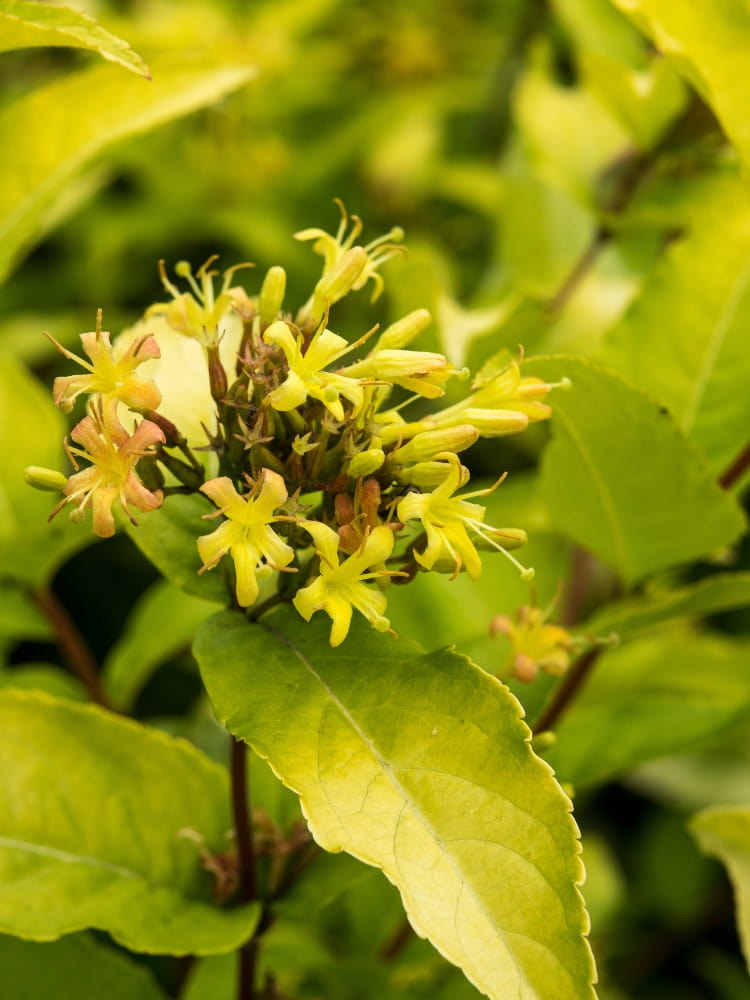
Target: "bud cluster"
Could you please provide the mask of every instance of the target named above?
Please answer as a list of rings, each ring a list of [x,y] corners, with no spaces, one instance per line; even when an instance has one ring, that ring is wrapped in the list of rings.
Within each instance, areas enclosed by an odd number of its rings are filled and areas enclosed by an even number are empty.
[[[194,274],[184,261],[174,269],[189,287],[183,292],[160,269],[169,300],[148,308],[143,321],[111,343],[98,315],[95,331],[81,335],[84,359],[53,343],[86,373],[55,379],[54,400],[66,412],[83,396],[87,397],[87,413],[73,429],[66,450],[75,471],[66,480],[48,470],[28,469],[29,482],[64,494],[52,514],[71,504],[71,518],[80,521],[91,506],[94,532],[105,537],[114,533],[115,504],[135,523],[133,511],[148,513],[175,493],[197,493],[214,505],[204,516],[221,520],[197,540],[204,573],[229,556],[234,569],[233,597],[239,607],[250,608],[258,601],[262,577],[279,572],[279,595],[290,600],[305,619],[322,609],[332,618],[331,645],[344,641],[354,609],[380,630],[388,630],[385,590],[389,581],[407,582],[420,571],[480,575],[480,551],[503,551],[528,580],[533,574],[508,553],[526,540],[523,530],[490,527],[479,499],[498,487],[464,492],[470,474],[458,456],[480,438],[512,435],[549,416],[550,384],[522,375],[517,361],[481,375],[461,401],[409,422],[403,412],[416,400],[438,401],[450,379],[467,379],[442,354],[410,348],[431,320],[427,310],[416,310],[379,332],[376,326],[351,343],[331,328],[331,310],[342,298],[372,282],[374,302],[383,286],[379,265],[402,249],[399,229],[365,245],[356,244],[362,225],[342,209],[342,222],[335,237],[315,228],[296,234],[324,258],[322,273],[305,303],[295,310],[286,305],[286,274],[282,267],[270,267],[256,296],[234,283],[237,266],[225,272],[217,292],[211,259]]]

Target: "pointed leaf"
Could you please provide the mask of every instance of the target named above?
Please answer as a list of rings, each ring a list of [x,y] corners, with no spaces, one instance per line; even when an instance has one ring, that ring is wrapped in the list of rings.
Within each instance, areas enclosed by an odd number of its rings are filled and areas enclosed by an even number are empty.
[[[149,74],[148,67],[126,42],[102,28],[95,20],[83,12],[67,7],[31,0],[4,0],[0,5],[0,51],[30,47],[47,46],[62,46],[88,49],[99,52],[103,57],[148,78]]]
[[[145,594],[129,619],[123,634],[110,651],[103,667],[103,682],[112,704],[121,709],[130,708],[143,685],[158,666],[181,649],[190,647],[198,624],[219,609],[216,603],[192,597],[165,581],[160,581]]]
[[[608,605],[586,622],[583,628],[589,635],[604,635],[609,632],[615,632],[622,638],[629,637],[677,618],[700,617],[750,605],[750,572],[718,574],[686,587],[642,595]]]
[[[135,951],[178,954],[213,954],[234,949],[251,935],[258,918],[255,906],[222,911],[210,903],[210,877],[202,870],[195,842],[180,835],[187,828],[204,837],[207,849],[215,853],[226,850],[229,826],[227,774],[190,745],[92,706],[82,706],[43,694],[7,689],[0,691],[0,770],[4,776],[0,812],[0,930],[33,940],[46,941],[89,927],[108,931],[115,940]]]
[[[736,893],[737,921],[742,947],[748,966],[750,970],[750,807],[714,807],[700,812],[691,820],[690,828],[704,852],[718,857],[727,867]]]
[[[676,67],[699,92],[716,114],[730,139],[746,160],[750,157],[750,125],[747,114],[747,107],[750,100],[750,84],[746,70],[746,54],[750,46],[750,11],[743,0],[724,0],[717,4],[705,5],[684,0],[614,0],[615,4],[649,35],[659,51],[672,60]]]
[[[556,741],[545,755],[561,781],[582,785],[604,781],[650,760],[693,748],[723,732],[750,709],[750,682],[747,669],[748,646],[717,636],[681,632],[651,635],[605,654],[556,729]]]
[[[745,181],[731,174],[706,187],[694,211],[687,234],[671,246],[650,273],[637,300],[621,322],[607,336],[601,354],[603,362],[667,406],[677,425],[701,448],[718,476],[750,439],[750,353],[747,349],[747,330],[750,323],[750,199]]]
[[[17,1000],[39,1000],[44,997],[59,1000],[145,1000],[164,1000],[164,996],[147,970],[112,948],[101,945],[85,935],[70,935],[60,940],[43,944],[0,935],[0,966],[3,986],[7,996]]]
[[[225,612],[201,625],[194,649],[217,714],[231,731],[248,742],[299,795],[315,839],[328,851],[344,850],[381,869],[399,887],[411,923],[493,1000],[514,996],[539,1000],[569,1000],[593,997],[591,956],[584,938],[588,923],[578,887],[583,874],[570,804],[546,765],[532,753],[519,705],[504,686],[449,649],[422,656],[412,644],[401,643],[357,623],[347,641],[333,651],[327,643],[329,624],[315,619],[307,625],[286,607],[253,625],[241,613]]]
[[[31,465],[61,469],[64,460],[62,448],[65,426],[63,418],[52,402],[51,394],[12,355],[0,354],[0,576],[33,584],[44,583],[70,553],[89,544],[94,540],[91,533],[69,523],[64,514],[50,525],[46,522],[57,500],[53,494],[36,491],[24,481],[24,468]]]
[[[569,392],[558,391],[551,397],[553,438],[543,457],[542,492],[554,525],[601,558],[631,583],[651,572],[697,558],[734,541],[744,528],[744,516],[733,498],[720,489],[703,460],[654,401],[613,373],[578,359],[555,357],[524,362],[524,373],[553,381],[567,375],[573,383]]]
[[[116,65],[98,66],[54,82],[0,109],[0,147],[3,151],[3,184],[0,188],[0,281],[7,275],[21,248],[29,244],[43,230],[46,216],[69,181],[96,156],[116,142],[207,105],[241,86],[254,75],[251,67],[196,64],[182,56],[178,59],[164,57],[153,62],[154,80],[148,81],[122,74]]]

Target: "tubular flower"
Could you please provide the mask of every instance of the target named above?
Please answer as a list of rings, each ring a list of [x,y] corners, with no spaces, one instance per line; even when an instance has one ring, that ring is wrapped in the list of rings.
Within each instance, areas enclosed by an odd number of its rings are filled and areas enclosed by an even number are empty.
[[[154,315],[164,315],[170,327],[183,335],[194,338],[207,347],[216,347],[220,341],[228,318],[235,310],[249,306],[248,296],[241,287],[230,287],[230,283],[237,270],[251,265],[243,264],[237,265],[224,272],[224,279],[217,297],[212,282],[218,272],[209,269],[216,258],[215,254],[205,262],[193,276],[190,266],[186,261],[179,262],[175,269],[178,276],[186,279],[193,292],[182,292],[168,279],[163,260],[159,266],[162,283],[173,299],[168,303],[158,303],[150,307],[146,314],[147,319]]]
[[[496,427],[507,425],[510,429],[506,431],[495,430],[490,436],[497,436],[501,433],[516,433],[528,423],[548,419],[551,414],[551,407],[542,401],[556,385],[544,382],[538,378],[530,376],[521,376],[517,362],[512,361],[504,367],[485,377],[480,376],[475,380],[471,396],[442,411],[436,418],[441,426],[449,425],[453,421],[465,422],[467,410],[486,412],[485,420],[489,420],[489,411],[496,411]],[[570,384],[564,379],[558,386],[564,387]]]
[[[352,346],[342,337],[325,328],[324,322],[319,326],[303,354],[304,341],[301,334],[294,335],[285,321],[278,321],[268,327],[263,336],[266,342],[281,347],[287,361],[289,371],[285,381],[265,398],[274,409],[282,412],[289,411],[302,404],[309,397],[320,400],[337,421],[344,421],[344,411],[340,396],[344,396],[353,406],[352,415],[356,415],[362,407],[364,399],[364,390],[359,380],[336,373],[324,371],[325,367],[349,351]]]
[[[560,626],[546,623],[546,615],[539,607],[525,605],[518,609],[515,622],[508,615],[497,615],[490,624],[490,635],[504,634],[511,640],[511,651],[508,665],[513,676],[519,681],[531,683],[540,671],[556,676],[563,674],[569,666],[571,649],[576,642],[569,632]]]
[[[64,498],[52,513],[51,518],[67,503],[76,504],[70,518],[75,521],[82,520],[88,507],[93,507],[93,532],[102,537],[111,537],[116,531],[111,507],[117,501],[132,523],[136,524],[129,510],[130,505],[142,512],[154,510],[161,505],[163,497],[161,490],[151,491],[144,486],[135,471],[135,466],[151,445],[165,442],[164,434],[158,426],[151,421],[143,420],[131,436],[119,426],[109,427],[88,415],[76,425],[70,436],[83,448],[65,447],[73,466],[78,470],[77,456],[92,463],[89,467],[75,473],[68,480],[63,490]]]
[[[459,374],[443,355],[437,353],[395,349],[383,349],[375,351],[364,359],[342,370],[342,374],[352,377],[378,380],[397,385],[409,391],[431,399],[437,398],[444,395],[443,385],[451,376]]]
[[[318,228],[309,228],[295,234],[295,238],[302,241],[314,240],[313,250],[324,257],[323,279],[336,270],[345,256],[354,248],[354,242],[362,231],[363,226],[359,217],[354,214],[351,218],[351,229],[348,236],[345,236],[349,221],[349,217],[342,202],[336,199],[342,216],[338,230],[335,237]],[[359,290],[371,279],[375,285],[371,298],[373,302],[379,297],[385,284],[378,271],[379,266],[396,254],[404,252],[404,248],[399,245],[403,237],[403,230],[399,227],[395,227],[388,233],[382,235],[364,246],[366,258],[361,269],[351,285],[352,290]]]
[[[533,570],[523,568],[499,541],[504,532],[484,524],[485,508],[479,504],[468,502],[471,498],[490,494],[496,486],[456,496],[452,496],[462,481],[463,472],[460,462],[454,452],[436,456],[449,462],[449,470],[444,481],[430,493],[410,493],[399,502],[397,512],[399,520],[404,523],[414,520],[421,521],[427,537],[427,545],[421,553],[414,549],[414,557],[421,567],[428,570],[437,567],[440,563],[449,562],[454,566],[454,578],[464,567],[472,579],[478,578],[481,572],[481,560],[476,547],[478,543],[471,539],[470,532],[489,546],[502,552],[522,570],[522,578],[529,579],[533,578]],[[517,544],[516,538],[509,539],[511,545]]]
[[[317,610],[324,610],[332,619],[330,646],[338,646],[345,638],[349,630],[353,609],[357,610],[379,631],[388,631],[390,622],[383,615],[387,604],[385,595],[363,582],[388,573],[382,570],[367,571],[371,567],[380,565],[390,556],[394,545],[394,537],[391,529],[378,525],[367,534],[357,552],[342,562],[339,561],[339,537],[336,531],[321,522],[304,521],[303,525],[313,538],[320,560],[320,575],[309,585],[298,592],[293,603],[300,615],[308,621]]]
[[[58,377],[54,380],[53,395],[55,404],[65,412],[69,412],[80,394],[100,394],[104,410],[106,424],[111,425],[116,416],[117,403],[121,401],[132,410],[140,412],[156,409],[160,405],[161,397],[159,390],[153,381],[137,378],[134,373],[136,368],[144,362],[160,357],[160,350],[154,338],[148,335],[141,337],[115,352],[110,342],[110,332],[101,330],[101,309],[97,315],[96,330],[81,334],[82,347],[90,362],[69,351],[48,334],[48,338],[64,356],[78,363],[88,374]]]
[[[280,569],[287,566],[294,558],[294,552],[271,527],[275,511],[286,502],[288,496],[283,477],[269,469],[263,469],[257,494],[241,497],[228,477],[218,477],[203,484],[200,488],[219,508],[218,512],[204,516],[211,518],[223,514],[227,519],[211,534],[200,537],[197,542],[200,556],[203,562],[202,572],[213,568],[225,554],[229,553],[234,563],[236,574],[236,597],[240,606],[248,607],[256,601],[259,590],[257,575],[265,564],[272,569]]]

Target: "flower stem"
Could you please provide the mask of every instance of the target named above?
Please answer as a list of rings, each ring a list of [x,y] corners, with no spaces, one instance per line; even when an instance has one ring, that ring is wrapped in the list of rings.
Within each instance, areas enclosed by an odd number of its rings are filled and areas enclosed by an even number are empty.
[[[101,683],[97,664],[88,645],[65,607],[50,588],[41,587],[32,591],[32,596],[40,610],[53,628],[57,645],[63,658],[71,670],[81,681],[94,701],[103,707],[112,709]]]
[[[256,859],[250,809],[247,770],[247,747],[243,742],[231,736],[231,782],[232,802],[238,857],[239,897],[243,903],[253,902],[257,898]],[[257,953],[257,939],[254,935],[238,952],[238,977],[237,1000],[258,1000],[255,988],[255,968]]]
[[[601,644],[590,648],[579,657],[565,676],[553,695],[552,699],[532,728],[534,733],[539,733],[551,730],[558,724],[561,717],[578,694],[595,665],[603,650]]]
[[[728,490],[736,484],[750,467],[750,443],[749,441],[720,476],[718,482],[721,488]]]

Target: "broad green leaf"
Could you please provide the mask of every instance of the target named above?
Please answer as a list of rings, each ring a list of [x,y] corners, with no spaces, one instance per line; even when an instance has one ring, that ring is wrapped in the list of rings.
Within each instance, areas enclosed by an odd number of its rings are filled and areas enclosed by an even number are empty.
[[[328,851],[344,850],[384,871],[400,890],[411,923],[481,990],[496,1000],[512,995],[537,1000],[592,997],[593,962],[584,937],[588,924],[578,887],[582,872],[569,802],[545,764],[532,754],[518,704],[503,685],[449,649],[422,656],[413,645],[384,636],[357,622],[345,644],[333,651],[327,643],[329,625],[318,617],[307,625],[290,609],[279,609],[255,625],[239,613],[224,612],[200,626],[194,650],[219,719],[272,765],[285,784],[298,793],[315,839]]]
[[[0,190],[0,280],[7,275],[20,251],[44,230],[46,218],[67,183],[85,166],[119,140],[138,134],[218,100],[253,77],[252,67],[206,65],[182,56],[157,58],[152,64],[154,80],[149,81],[122,74],[118,67],[109,65],[95,67],[49,84],[0,109],[0,146],[3,150],[3,184]]]
[[[656,264],[624,319],[607,336],[600,354],[604,362],[666,406],[683,432],[699,445],[717,474],[724,470],[750,439],[750,353],[747,349],[747,329],[750,322],[750,195],[744,180],[727,173],[705,188],[701,200],[695,206],[686,236],[674,243]]]
[[[90,702],[90,695],[82,683],[74,676],[58,666],[40,663],[26,663],[22,665],[0,671],[0,686],[43,691],[51,695],[81,702]]]
[[[166,581],[160,581],[145,594],[129,619],[123,634],[108,655],[103,668],[104,686],[114,705],[121,709],[128,709],[151,674],[159,665],[182,648],[189,648],[199,623],[219,609],[215,603],[196,598],[178,589]]]
[[[642,595],[608,605],[588,620],[583,627],[588,634],[602,636],[609,632],[615,632],[622,638],[627,638],[675,618],[700,617],[750,605],[750,572],[716,574],[690,586]]]
[[[164,1000],[164,996],[147,970],[126,957],[122,952],[99,944],[86,935],[70,935],[58,941],[42,943],[26,941],[0,934],[0,969],[4,994],[13,1000],[103,1000]]]
[[[704,851],[719,858],[728,869],[736,893],[737,922],[744,955],[750,969],[750,807],[713,807],[699,813],[690,821],[690,829]]]
[[[728,136],[746,160],[750,155],[750,125],[747,114],[747,107],[750,100],[750,85],[746,71],[746,55],[750,45],[750,10],[744,0],[725,0],[708,6],[688,0],[614,0],[615,5],[632,19],[634,23],[648,34],[660,52],[672,60],[677,68],[696,89],[716,114]]]
[[[551,398],[553,440],[544,453],[542,467],[542,491],[553,525],[617,570],[626,581],[633,582],[651,572],[703,556],[734,541],[744,528],[744,517],[734,499],[719,488],[703,460],[654,401],[613,373],[577,359],[553,357],[524,362],[524,373],[555,381],[566,375],[573,381],[570,391],[556,391]]]
[[[20,48],[46,46],[61,46],[81,48],[96,51],[105,58],[144,76],[149,77],[148,67],[126,42],[102,28],[95,20],[83,12],[67,7],[29,0],[1,0],[0,5],[0,52]]]
[[[205,514],[211,513],[212,508],[201,495],[176,495],[166,499],[162,507],[140,518],[138,526],[128,528],[130,536],[143,553],[172,584],[197,597],[226,604],[231,588],[231,583],[225,575],[225,567],[220,565],[216,570],[198,575],[202,565],[197,548],[197,537],[207,533],[207,523],[203,518]]]
[[[679,632],[649,636],[604,654],[556,730],[557,740],[545,755],[561,781],[582,785],[604,781],[647,761],[684,750],[691,750],[702,741],[709,743],[750,710],[750,679],[747,668],[748,645],[717,636]]]
[[[46,941],[89,927],[108,931],[116,941],[135,951],[177,954],[214,954],[234,949],[250,936],[259,917],[255,905],[222,911],[210,903],[210,878],[202,868],[195,842],[180,833],[189,829],[204,837],[207,850],[217,853],[226,850],[231,819],[228,813],[229,790],[225,772],[189,745],[93,706],[82,706],[47,695],[7,689],[0,691],[0,769],[4,777],[0,814],[0,930],[31,940]]]
[[[51,394],[12,356],[4,354],[0,356],[0,576],[33,584],[45,583],[69,554],[95,540],[85,527],[72,525],[63,513],[49,526],[47,520],[58,499],[57,495],[36,491],[24,481],[24,469],[30,465],[61,469],[64,461],[62,445],[65,431],[63,418],[52,402]]]

